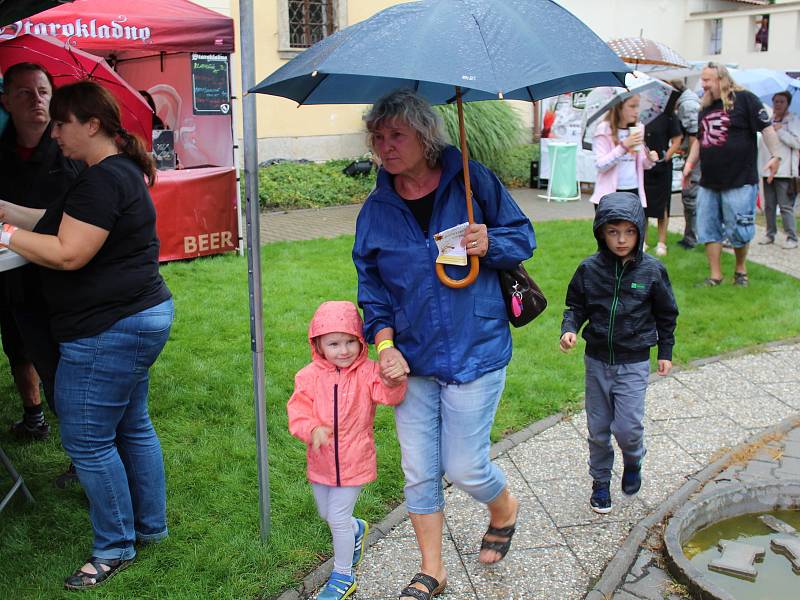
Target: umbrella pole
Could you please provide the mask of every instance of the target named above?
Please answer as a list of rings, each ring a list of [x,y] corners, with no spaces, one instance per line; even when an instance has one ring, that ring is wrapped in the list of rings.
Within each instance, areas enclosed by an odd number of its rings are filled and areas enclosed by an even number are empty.
[[[464,121],[462,94],[460,86],[456,86],[456,95],[459,124],[460,147],[461,147],[466,204],[469,224],[474,224],[474,215],[472,201],[472,197],[471,182],[469,170],[469,158]],[[470,268],[469,272],[465,278],[460,280],[455,280],[449,277],[446,273],[444,267],[441,263],[436,263],[436,272],[441,282],[445,285],[452,288],[463,288],[468,286],[476,280],[479,272],[479,258],[475,255],[470,255]]]

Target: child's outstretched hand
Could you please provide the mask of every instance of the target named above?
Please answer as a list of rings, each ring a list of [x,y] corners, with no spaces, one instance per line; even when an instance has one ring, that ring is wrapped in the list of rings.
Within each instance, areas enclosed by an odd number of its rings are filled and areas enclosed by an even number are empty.
[[[573,332],[567,332],[562,335],[560,342],[560,350],[565,353],[569,352],[573,348],[575,347],[577,338],[576,334]]]
[[[407,377],[410,372],[408,365],[401,353],[394,347],[385,349],[379,354],[380,376],[385,385],[389,387],[395,387],[401,384]]]
[[[404,365],[398,361],[392,359],[386,360],[386,366],[382,374],[385,380],[390,381],[395,384],[401,382],[407,373]]]
[[[672,366],[672,362],[670,360],[660,359],[658,361],[658,367],[657,374],[660,376],[664,376],[668,375],[671,370]]]
[[[318,450],[323,445],[328,445],[330,441],[330,437],[332,432],[332,428],[325,426],[319,426],[312,430],[311,439],[312,437],[312,450]]]

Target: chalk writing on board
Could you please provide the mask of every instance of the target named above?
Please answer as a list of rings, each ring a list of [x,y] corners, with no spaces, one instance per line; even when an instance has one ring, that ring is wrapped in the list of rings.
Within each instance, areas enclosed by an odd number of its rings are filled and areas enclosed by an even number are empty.
[[[208,115],[229,115],[231,107],[230,100],[228,54],[210,54],[192,53],[191,58],[192,92],[193,96],[193,113]]]

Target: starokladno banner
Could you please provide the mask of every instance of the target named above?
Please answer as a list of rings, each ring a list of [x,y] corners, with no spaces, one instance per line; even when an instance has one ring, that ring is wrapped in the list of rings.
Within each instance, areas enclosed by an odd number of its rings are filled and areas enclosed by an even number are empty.
[[[126,16],[122,15],[115,19],[105,22],[94,19],[85,20],[81,18],[77,18],[68,22],[39,22],[29,19],[18,21],[0,28],[0,40],[12,39],[22,34],[46,35],[57,37],[99,39],[140,41],[146,44],[151,38],[151,27],[128,24]]]

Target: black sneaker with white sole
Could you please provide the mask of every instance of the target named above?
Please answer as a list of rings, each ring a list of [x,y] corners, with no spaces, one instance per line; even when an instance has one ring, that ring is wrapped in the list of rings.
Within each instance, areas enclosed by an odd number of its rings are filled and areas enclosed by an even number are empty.
[[[612,509],[612,505],[610,491],[610,483],[606,482],[594,481],[592,486],[593,490],[590,499],[590,506],[593,511],[600,514],[608,514]]]

